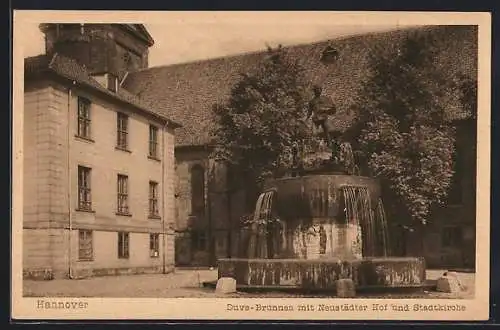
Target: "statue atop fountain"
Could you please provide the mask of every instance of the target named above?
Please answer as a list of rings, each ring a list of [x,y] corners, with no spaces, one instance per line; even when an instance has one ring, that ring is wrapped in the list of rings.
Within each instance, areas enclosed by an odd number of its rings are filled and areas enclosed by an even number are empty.
[[[323,162],[321,169],[353,175],[359,174],[359,169],[356,163],[353,151],[350,143],[346,141],[342,141],[341,137],[337,131],[329,125],[329,119],[337,113],[337,109],[331,98],[322,94],[322,88],[316,84],[313,88],[314,96],[310,102],[307,115],[307,119],[312,119],[315,128],[321,131],[319,135],[329,150],[329,158]],[[316,150],[309,154],[313,158],[322,158],[320,154]]]
[[[328,128],[327,124],[328,116],[336,114],[336,108],[334,103],[329,97],[322,95],[322,88],[317,85],[313,87],[314,98],[309,102],[309,107],[307,115],[307,119],[312,118],[314,125],[322,130],[323,138],[332,151],[332,160],[335,156],[336,146],[335,140],[330,129]]]

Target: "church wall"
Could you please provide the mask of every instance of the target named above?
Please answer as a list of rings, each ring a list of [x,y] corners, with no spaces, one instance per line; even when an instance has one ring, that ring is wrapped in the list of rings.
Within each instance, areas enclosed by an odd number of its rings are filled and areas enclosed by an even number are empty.
[[[427,224],[419,230],[402,230],[394,233],[400,241],[404,242],[404,247],[400,247],[398,252],[411,256],[425,256],[427,267],[432,268],[462,268],[475,269],[476,233],[476,151],[471,142],[476,140],[473,126],[476,123],[472,121],[463,121],[457,128],[457,152],[462,155],[457,159],[461,164],[457,173],[455,173],[456,181],[455,186],[450,189],[449,196],[454,196],[443,205],[434,209],[431,213]]]
[[[231,255],[236,255],[239,235],[239,220],[245,210],[245,193],[241,190],[228,192],[226,166],[211,159],[209,150],[196,148],[177,148],[176,153],[176,171],[177,177],[175,193],[176,197],[176,264],[181,265],[206,265],[215,263],[216,258]],[[196,166],[200,166],[205,170],[204,183],[204,214],[195,214],[192,208],[192,169]]]

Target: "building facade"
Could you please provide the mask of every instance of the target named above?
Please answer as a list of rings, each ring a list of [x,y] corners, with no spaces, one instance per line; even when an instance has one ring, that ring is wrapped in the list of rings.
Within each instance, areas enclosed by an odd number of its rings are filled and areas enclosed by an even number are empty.
[[[147,41],[148,34],[139,39],[127,27],[113,26],[71,26],[62,33],[58,24],[42,26],[46,34],[47,54],[25,60],[24,113],[24,205],[23,228],[23,265],[25,278],[76,278],[97,275],[156,272],[170,272],[174,266],[174,225],[175,221],[174,194],[174,129],[179,126],[164,115],[121,88],[119,78],[125,74],[123,67],[113,61],[124,59],[109,51],[113,45],[132,41],[145,48],[152,42]],[[104,43],[102,38],[93,39],[93,35],[105,35],[109,37]],[[109,48],[107,53],[101,48],[103,44]]]
[[[428,267],[447,268],[475,269],[476,233],[476,175],[477,149],[476,145],[477,137],[477,121],[469,118],[462,120],[456,121],[455,125],[457,132],[455,159],[455,174],[452,181],[452,186],[446,204],[433,210],[428,224],[419,230],[411,231],[397,231],[392,235],[404,242],[401,250],[405,255],[416,256],[424,254]]]

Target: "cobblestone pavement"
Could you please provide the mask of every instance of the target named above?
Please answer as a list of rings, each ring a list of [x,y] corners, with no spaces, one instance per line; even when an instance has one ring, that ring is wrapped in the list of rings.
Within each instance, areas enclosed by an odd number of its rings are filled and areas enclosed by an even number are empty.
[[[240,292],[228,295],[217,295],[213,289],[203,287],[203,282],[217,280],[217,270],[201,269],[202,270],[178,269],[174,273],[166,274],[138,275],[96,277],[87,279],[73,280],[66,279],[47,281],[33,281],[27,280],[23,281],[23,296],[40,297],[126,297],[149,298],[202,297],[240,297],[244,298],[259,297],[317,297],[317,295],[295,294],[283,292]],[[460,279],[468,290],[459,294],[450,294],[435,292],[427,292],[416,294],[390,294],[362,295],[367,298],[472,298],[474,294],[474,273],[458,273]],[[427,279],[434,280],[442,275],[444,271],[436,270],[427,270]]]

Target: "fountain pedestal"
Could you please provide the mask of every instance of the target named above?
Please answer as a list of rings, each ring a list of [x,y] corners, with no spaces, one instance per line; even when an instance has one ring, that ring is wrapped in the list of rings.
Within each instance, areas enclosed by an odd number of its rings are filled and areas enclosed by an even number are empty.
[[[423,288],[425,280],[425,261],[421,258],[365,258],[357,260],[325,259],[258,259],[233,258],[229,259],[219,259],[218,266],[218,277],[233,277],[240,288],[271,289],[295,289],[329,291],[335,291],[337,279],[352,279],[357,290],[406,289],[410,288],[415,289]]]

